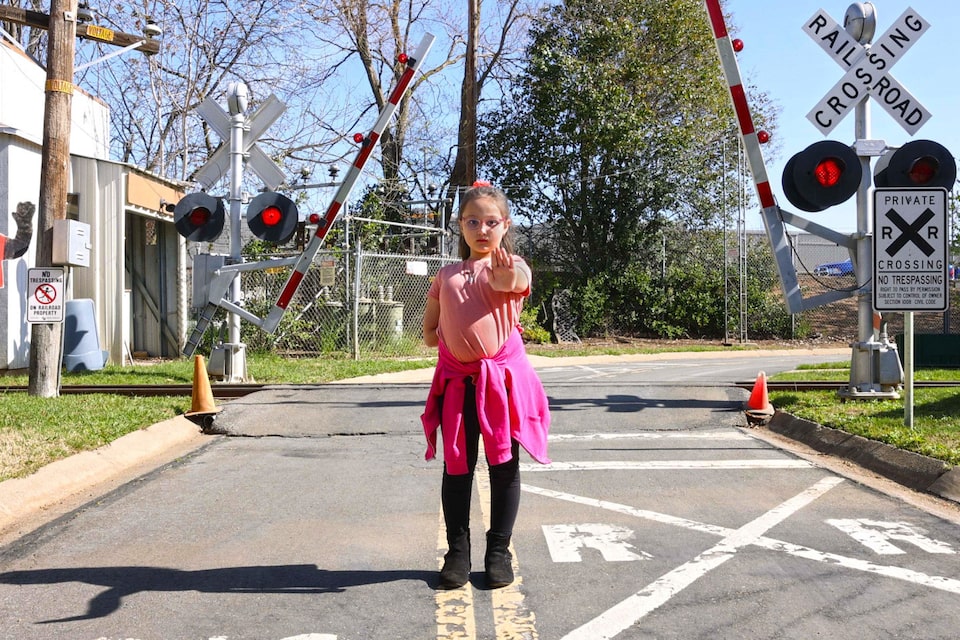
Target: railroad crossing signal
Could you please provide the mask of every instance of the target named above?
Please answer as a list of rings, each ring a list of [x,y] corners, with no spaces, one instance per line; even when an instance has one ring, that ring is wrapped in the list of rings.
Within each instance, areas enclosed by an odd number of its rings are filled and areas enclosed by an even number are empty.
[[[937,142],[926,140],[914,140],[893,151],[889,151],[879,158],[874,171],[875,175],[874,182],[877,188],[940,187],[949,190],[953,189],[957,174],[956,161],[948,150]]]
[[[189,240],[197,242],[207,242],[215,240],[222,232],[225,220],[225,207],[222,200],[203,192],[196,192],[184,196],[176,205],[174,211],[175,226],[179,234]]]
[[[802,210],[809,212],[817,212],[841,203],[855,194],[860,185],[862,177],[862,168],[859,158],[852,148],[839,142],[827,140],[814,143],[791,158],[785,166],[782,178],[782,184],[785,195],[792,204]]]
[[[281,194],[273,192],[265,192],[256,196],[248,205],[246,217],[248,226],[255,236],[263,240],[278,244],[285,244],[296,232],[298,221],[298,208],[292,200]]]
[[[354,139],[360,146],[357,156],[350,168],[346,177],[340,184],[333,201],[325,213],[317,222],[317,228],[303,252],[293,263],[293,269],[272,309],[264,318],[257,317],[234,302],[223,298],[226,288],[223,282],[227,277],[239,272],[237,268],[224,267],[216,281],[217,287],[211,285],[207,303],[201,312],[196,325],[183,350],[184,355],[192,356],[204,333],[213,320],[218,308],[223,308],[249,321],[269,333],[275,331],[284,313],[291,302],[315,256],[344,205],[366,162],[397,109],[411,82],[435,40],[433,34],[426,34],[413,55],[399,54],[398,59],[405,67],[372,129],[367,135],[357,134]],[[277,210],[266,216],[269,220],[263,220],[267,207],[263,209],[260,221],[266,223],[279,213],[279,218],[274,226],[279,225],[282,230],[287,219],[283,208],[277,205],[278,199],[273,202]],[[221,113],[211,117],[222,125],[226,116],[219,107],[213,111]],[[254,117],[257,121],[257,136],[265,127],[257,116],[264,110],[264,106]],[[251,126],[250,136],[244,135],[244,145],[255,140]],[[256,146],[251,144],[249,150],[250,158],[254,158]],[[282,184],[282,174],[275,187]]]
[[[932,116],[921,103],[888,72],[931,25],[914,10],[909,7],[880,38],[868,50],[823,10],[819,9],[803,26],[803,30],[829,54],[833,60],[848,70],[807,115],[808,120],[825,135],[829,134],[838,123],[863,100],[871,96],[911,135],[915,134]]]

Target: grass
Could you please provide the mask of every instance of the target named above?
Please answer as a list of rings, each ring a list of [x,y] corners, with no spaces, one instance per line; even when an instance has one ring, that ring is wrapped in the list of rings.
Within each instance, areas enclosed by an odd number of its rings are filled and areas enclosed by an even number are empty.
[[[829,391],[789,392],[769,392],[770,402],[778,409],[819,424],[941,460],[951,465],[960,465],[960,387],[914,388],[912,428],[906,426],[904,399],[842,402],[836,392]],[[806,366],[794,371],[771,376],[772,381],[799,381],[808,380],[845,382],[849,380],[849,361],[813,366]],[[952,369],[919,369],[914,372],[914,382],[935,381],[954,381],[960,379],[960,372]]]
[[[96,449],[128,433],[185,413],[191,406],[190,396],[134,397],[107,394],[65,395],[55,398],[40,398],[21,392],[0,393],[0,481],[29,475],[49,463],[81,451]],[[345,358],[317,358],[287,359],[271,354],[249,354],[247,360],[248,374],[258,382],[268,384],[297,384],[320,383],[378,373],[391,372],[433,366],[435,359],[354,360]],[[64,374],[61,385],[123,385],[192,384],[194,361],[182,359],[157,363],[123,367],[111,365],[94,372]],[[27,386],[28,375],[8,375],[0,378],[2,386]]]
[[[190,409],[190,397],[132,397],[106,394],[64,395],[57,398],[37,398],[20,391],[0,394],[0,480],[27,476],[46,464],[81,451],[98,448],[125,434],[184,413]],[[948,388],[914,390],[914,428],[904,427],[903,400],[841,402],[835,392],[771,392],[770,399],[774,406],[793,415],[955,464],[960,464],[960,417],[960,391]],[[366,375],[432,367],[436,360],[426,350],[421,358],[353,360],[345,356],[291,359],[271,354],[247,354],[248,373],[256,382],[268,384],[316,384]],[[193,360],[184,359],[123,367],[110,365],[100,371],[64,375],[62,385],[189,384],[193,381]],[[737,350],[742,348],[704,344],[658,344],[571,345],[528,345],[528,353],[545,356],[579,356],[678,351]],[[849,381],[849,361],[807,367],[770,377],[774,380]],[[955,370],[917,370],[915,380],[955,380],[960,376]],[[27,386],[27,375],[6,375],[0,381],[3,386]]]

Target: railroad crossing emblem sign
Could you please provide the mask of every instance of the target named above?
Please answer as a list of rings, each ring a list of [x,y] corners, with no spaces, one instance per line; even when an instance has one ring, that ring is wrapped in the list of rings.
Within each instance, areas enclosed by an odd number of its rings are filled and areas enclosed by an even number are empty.
[[[284,183],[285,177],[283,172],[276,164],[256,143],[258,139],[285,111],[286,105],[271,94],[263,104],[245,122],[242,145],[247,164],[271,191]],[[230,163],[231,117],[213,99],[208,97],[195,109],[201,117],[224,141],[201,168],[191,178],[207,190],[230,171]]]
[[[873,306],[876,311],[946,311],[949,305],[948,286],[947,190],[942,188],[887,189],[877,188],[874,193],[874,237],[875,282],[873,288]]]
[[[851,110],[868,97],[873,97],[902,128],[913,136],[932,116],[926,109],[889,71],[930,26],[915,10],[909,7],[869,49],[861,44],[821,8],[803,25],[803,30],[829,54],[834,61],[847,71],[807,115],[807,119],[826,136]]]
[[[59,267],[28,268],[27,323],[58,323],[64,321],[64,269]]]

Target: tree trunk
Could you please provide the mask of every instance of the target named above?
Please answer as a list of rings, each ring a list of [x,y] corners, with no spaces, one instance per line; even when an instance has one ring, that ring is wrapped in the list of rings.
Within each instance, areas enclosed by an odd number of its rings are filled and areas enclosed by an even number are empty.
[[[455,199],[458,187],[471,186],[476,180],[477,108],[478,97],[477,78],[477,42],[479,35],[479,13],[478,0],[468,0],[468,19],[467,42],[463,80],[461,90],[461,102],[457,150],[447,196],[450,202],[448,214],[452,213],[452,203]],[[450,214],[445,219],[450,220]]]

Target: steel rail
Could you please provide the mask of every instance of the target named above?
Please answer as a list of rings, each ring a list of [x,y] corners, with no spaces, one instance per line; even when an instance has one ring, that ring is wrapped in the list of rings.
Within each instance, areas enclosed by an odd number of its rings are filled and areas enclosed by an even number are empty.
[[[107,394],[130,396],[192,396],[192,384],[161,384],[155,385],[141,384],[139,385],[63,385],[60,389],[60,395]],[[210,386],[214,398],[238,398],[262,390],[267,385],[259,384],[215,384]],[[28,392],[28,386],[4,386],[0,388],[0,393],[17,392]]]
[[[192,396],[192,384],[176,384],[102,385],[71,385],[62,385],[60,395],[109,394],[129,396]],[[238,398],[260,391],[270,386],[299,387],[315,387],[326,383],[272,385],[253,383],[242,384],[212,384],[211,390],[214,397],[223,399]],[[771,381],[767,380],[767,391],[834,391],[847,386],[847,381]],[[922,381],[914,383],[914,388],[939,388],[960,387],[959,381]],[[27,392],[28,386],[0,386],[0,393]],[[752,381],[734,381],[731,386],[751,390],[756,382]],[[642,383],[631,383],[631,386],[663,386],[663,383]],[[670,386],[684,386],[679,383],[669,383]]]

